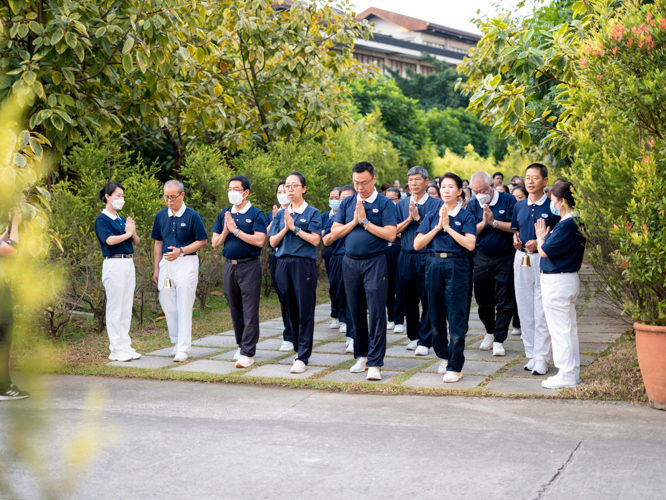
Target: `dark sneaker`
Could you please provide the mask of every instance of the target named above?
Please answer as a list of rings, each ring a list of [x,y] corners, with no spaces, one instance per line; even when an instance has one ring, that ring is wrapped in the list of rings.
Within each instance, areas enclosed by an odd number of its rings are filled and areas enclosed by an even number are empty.
[[[30,395],[28,392],[19,390],[13,383],[8,388],[4,390],[0,390],[0,401],[5,400],[16,400],[28,398]]]

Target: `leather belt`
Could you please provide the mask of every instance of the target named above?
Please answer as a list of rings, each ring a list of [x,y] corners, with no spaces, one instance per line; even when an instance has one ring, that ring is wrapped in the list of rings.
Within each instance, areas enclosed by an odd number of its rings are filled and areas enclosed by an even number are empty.
[[[433,256],[439,257],[443,259],[448,258],[459,258],[463,257],[463,255],[449,252],[432,252]]]
[[[113,255],[103,257],[106,259],[133,259],[133,254],[115,254]]]
[[[236,265],[253,261],[258,260],[258,257],[251,257],[253,258],[243,259],[227,259],[226,261],[231,263],[232,265]]]

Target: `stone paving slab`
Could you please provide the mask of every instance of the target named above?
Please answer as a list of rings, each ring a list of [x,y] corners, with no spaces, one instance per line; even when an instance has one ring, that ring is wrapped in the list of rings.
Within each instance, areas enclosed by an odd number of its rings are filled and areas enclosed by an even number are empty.
[[[495,362],[501,362],[505,363],[510,360],[514,359],[522,354],[521,353],[515,352],[507,351],[505,356],[501,357],[492,355],[492,351],[484,351],[468,349],[466,348],[464,352],[466,360],[483,360]]]
[[[235,366],[235,363],[231,362],[207,360],[199,360],[182,365],[172,369],[172,371],[203,372],[217,374],[228,374],[238,370]]]
[[[533,375],[532,372],[528,371],[524,369],[524,365],[525,364],[521,363],[517,365],[512,367],[508,370],[500,375],[502,377],[518,377],[534,379],[538,379],[542,380],[556,374],[559,371],[551,364],[548,365],[548,372],[543,375]]]
[[[290,353],[275,351],[261,350],[257,349],[253,358],[255,362],[260,362],[267,361]],[[211,359],[220,360],[232,360],[236,350],[231,351],[215,356]]]
[[[235,336],[235,334],[234,330],[230,330],[222,332],[216,334],[216,335],[229,336]]]
[[[352,360],[353,356],[350,354],[346,355],[336,354],[313,353],[309,360],[309,365],[318,366],[316,365],[325,366],[332,366],[347,361]],[[277,361],[278,363],[292,365],[295,357],[290,356],[288,357]]]
[[[280,320],[272,320],[270,321],[266,321],[259,324],[260,328],[270,329],[273,330],[277,330],[281,332],[284,330],[284,323]]]
[[[492,374],[504,367],[507,363],[494,363],[483,361],[470,361],[466,360],[463,367],[463,373],[486,374]],[[424,372],[433,373],[437,373],[440,363],[438,362],[424,370]]]
[[[529,379],[505,377],[498,377],[490,382],[485,388],[497,393],[506,394],[524,394],[547,395],[556,395],[557,391],[546,389],[541,386],[542,379],[535,378],[534,380]]]
[[[275,339],[269,339],[263,340],[257,343],[257,349],[270,350],[279,350],[283,341],[280,337]]]
[[[386,356],[414,358],[426,359],[435,357],[433,349],[429,349],[429,352],[427,356],[415,356],[415,351],[410,351],[405,349],[404,345],[398,345],[387,348],[386,352]]]
[[[287,366],[279,364],[267,364],[265,365],[259,366],[243,374],[243,377],[260,377],[275,378],[298,379],[303,379],[308,378],[320,371],[324,370],[326,368],[320,367],[309,367],[304,373],[296,374],[289,373],[290,366]]]
[[[417,373],[403,383],[402,385],[419,388],[434,388],[446,390],[469,389],[477,386],[486,379],[482,376],[472,376],[466,375],[463,371],[463,377],[457,383],[445,383],[442,381],[443,375],[435,373]]]
[[[588,352],[599,353],[607,349],[609,344],[594,344],[580,343],[579,348],[581,353],[584,352]]]
[[[171,366],[175,364],[171,358],[157,357],[143,356],[139,359],[128,362],[120,362],[116,361],[107,363],[107,366],[116,366],[132,368],[155,369],[162,368],[166,366]]]
[[[319,353],[323,353],[344,354],[345,352],[346,346],[345,342],[330,342],[313,348],[313,352]]]
[[[408,341],[406,334],[387,333],[386,337],[386,341],[388,344],[396,342],[401,340],[405,341],[405,345]]]
[[[224,347],[232,347],[237,346],[235,337],[211,335],[194,341],[193,340],[192,345],[201,346]]]
[[[333,332],[338,334],[342,334],[341,333],[338,328],[332,329],[328,323],[323,323],[321,324],[315,325],[314,330],[315,332],[319,332],[326,333]]]
[[[352,373],[347,369],[345,370],[337,370],[321,378],[321,380],[340,382],[354,382],[377,383],[384,383],[399,375],[399,372],[382,371],[382,381],[367,381],[367,371],[363,373]]]
[[[593,315],[587,313],[577,318],[578,324],[611,324],[616,325],[620,324],[625,325],[629,328],[633,325],[631,323],[628,319],[624,319],[621,317],[617,317],[601,315]]]
[[[408,370],[419,367],[427,363],[433,362],[431,359],[422,359],[415,357],[414,359],[404,358],[398,358],[384,357],[384,365],[381,369],[392,370]]]
[[[341,333],[337,330],[319,331],[315,330],[313,335],[314,341],[326,341],[339,337],[346,335]]]
[[[197,347],[193,346],[188,354],[188,357],[191,358],[203,357],[220,351],[220,349],[207,348],[201,347]],[[172,351],[172,347],[169,347],[147,353],[145,354],[155,356],[167,356],[173,358]]]
[[[596,359],[598,359],[594,356],[581,354],[580,357],[580,362],[581,366],[585,366],[589,365]]]
[[[586,343],[607,343],[615,340],[619,338],[622,334],[614,333],[579,333],[579,342]]]
[[[578,324],[578,333],[589,333],[610,334],[614,333],[619,334],[623,333],[630,328],[624,325],[620,324],[596,324],[592,325],[586,324]]]
[[[283,333],[283,329],[277,329],[260,327],[260,338],[273,337],[280,335],[280,337]]]
[[[524,352],[524,344],[520,341],[511,340],[507,339],[504,343],[505,352],[506,351]],[[479,348],[483,340],[476,342],[467,348],[475,349]],[[489,351],[492,352],[492,347]]]

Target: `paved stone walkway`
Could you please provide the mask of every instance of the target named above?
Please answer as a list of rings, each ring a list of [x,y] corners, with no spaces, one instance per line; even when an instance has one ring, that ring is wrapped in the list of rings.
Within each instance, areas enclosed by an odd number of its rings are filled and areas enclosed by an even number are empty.
[[[248,378],[301,379],[317,379],[339,383],[398,384],[414,388],[438,389],[442,391],[482,387],[489,391],[504,394],[532,394],[555,395],[553,391],[542,389],[541,380],[557,372],[552,365],[545,376],[535,376],[523,369],[525,360],[523,346],[519,336],[510,335],[505,343],[506,357],[493,357],[491,351],[482,351],[477,348],[486,332],[477,314],[477,306],[473,305],[465,351],[466,360],[461,381],[454,384],[443,384],[442,375],[436,374],[439,361],[431,348],[428,356],[415,356],[414,351],[407,351],[405,347],[408,341],[406,336],[387,332],[388,344],[381,382],[367,382],[364,374],[351,374],[348,369],[353,363],[353,356],[345,353],[345,335],[330,329],[330,304],[323,304],[316,307],[315,343],[308,370],[302,374],[290,374],[289,369],[294,357],[293,353],[278,352],[282,339],[282,322],[280,317],[260,324],[260,336],[254,366],[248,370],[239,370],[231,360],[237,347],[233,331],[226,331],[194,341],[188,362],[174,366],[171,354],[171,347],[147,353],[141,359],[127,363],[113,362],[107,364],[113,366],[222,374]],[[618,318],[607,315],[603,305],[592,296],[594,275],[590,267],[581,269],[581,292],[577,303],[582,372],[584,379],[584,369],[630,326]]]

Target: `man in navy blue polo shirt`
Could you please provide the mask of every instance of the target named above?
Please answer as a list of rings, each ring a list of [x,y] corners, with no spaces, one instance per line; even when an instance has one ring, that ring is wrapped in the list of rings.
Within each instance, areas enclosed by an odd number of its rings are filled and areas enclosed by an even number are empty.
[[[239,348],[234,358],[237,368],[246,368],[252,366],[260,333],[259,322],[259,309],[262,278],[262,271],[259,259],[262,247],[266,240],[266,219],[264,213],[252,205],[248,198],[251,188],[250,180],[242,175],[235,175],[228,182],[228,198],[232,205],[219,213],[212,229],[212,245],[214,249],[224,245],[223,254],[225,261],[223,271],[223,284],[225,296],[229,304],[236,340]]]
[[[160,302],[165,315],[171,341],[174,345],[173,353],[175,362],[186,361],[191,348],[192,326],[192,310],[196,296],[199,262],[197,251],[207,246],[207,235],[201,216],[184,204],[185,193],[182,183],[176,180],[171,180],[164,184],[164,198],[167,208],[161,210],[156,214],[151,237],[155,240],[154,249],[154,269],[153,280],[158,286]],[[167,276],[171,279],[173,288],[163,288]]]
[[[345,199],[335,217],[331,232],[334,240],[346,236],[343,263],[343,277],[355,333],[354,356],[358,362],[349,370],[354,373],[361,373],[368,369],[367,380],[381,380],[381,369],[386,349],[386,305],[388,292],[386,250],[388,242],[396,239],[396,217],[394,203],[378,192],[375,187],[376,179],[374,168],[369,162],[358,162],[352,169],[353,184],[358,194]],[[365,313],[369,313],[370,329]]]
[[[425,285],[425,271],[429,253],[426,247],[418,251],[414,250],[414,241],[419,227],[426,215],[433,210],[439,210],[443,200],[427,195],[426,190],[428,183],[428,172],[423,166],[414,166],[407,173],[409,187],[411,196],[398,202],[396,209],[398,222],[397,231],[401,236],[401,250],[398,262],[403,298],[404,296],[407,328],[407,334],[410,341],[407,345],[407,350],[415,350],[416,355],[424,356],[428,354],[432,344],[431,323],[429,317],[429,309]],[[419,319],[419,300],[422,307],[422,312]]]
[[[541,164],[535,163],[527,167],[525,175],[525,186],[529,194],[528,198],[515,204],[511,227],[514,232],[514,246],[516,250],[514,262],[514,278],[515,292],[526,355],[528,362],[524,368],[534,374],[545,374],[548,370],[549,352],[552,345],[543,308],[540,278],[540,257],[537,251],[535,224],[538,220],[543,219],[547,227],[553,228],[560,218],[551,211],[551,201],[543,191],[548,182],[548,168]],[[530,267],[522,267],[521,263],[524,256],[529,256]]]
[[[515,251],[513,245],[513,232],[510,226],[516,198],[509,194],[500,192],[495,189],[493,179],[489,173],[481,171],[475,173],[471,178],[471,187],[477,197],[468,203],[467,209],[474,216],[477,228],[476,252],[474,258],[473,281],[479,316],[486,329],[486,335],[480,346],[480,350],[488,350],[492,347],[494,356],[505,356],[503,344],[506,339],[515,304],[513,266]]]

